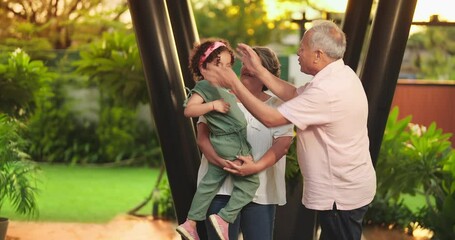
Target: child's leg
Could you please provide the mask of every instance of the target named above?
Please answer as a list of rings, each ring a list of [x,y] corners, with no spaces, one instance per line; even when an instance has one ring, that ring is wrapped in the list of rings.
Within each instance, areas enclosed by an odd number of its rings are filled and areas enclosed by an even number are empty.
[[[196,224],[197,224],[195,221],[187,219],[185,222],[177,227],[176,230],[184,239],[189,240],[200,240],[199,236],[197,232],[197,228]]]
[[[256,174],[244,177],[232,175],[233,177],[233,183],[234,187],[229,201],[227,204],[218,214],[222,219],[230,223],[234,222],[242,208],[246,205],[251,202],[256,193],[256,191],[259,186],[259,179],[257,174]]]
[[[204,220],[208,209],[212,200],[215,196],[217,192],[224,180],[227,175],[225,171],[215,165],[209,164],[207,173],[203,178],[199,184],[193,199],[190,210],[188,214],[187,220],[182,224],[178,226],[176,230],[181,235],[188,240],[199,240],[199,238],[196,227],[196,221]]]
[[[223,183],[228,173],[222,169],[214,165],[209,163],[208,167],[208,171],[199,184],[193,199],[190,210],[188,214],[188,219],[194,220],[198,221],[205,220],[207,211],[213,199],[217,193],[219,189]]]
[[[230,196],[226,195],[217,195],[212,201],[207,213],[207,219],[212,214],[216,214],[226,205],[230,198]],[[234,240],[238,239],[240,230],[240,215],[239,215],[233,224],[229,224],[228,230],[229,234],[229,239],[233,239]],[[219,240],[218,234],[217,233],[213,226],[210,222],[206,220],[205,223],[207,234],[209,240]],[[242,215],[243,217],[243,212]]]

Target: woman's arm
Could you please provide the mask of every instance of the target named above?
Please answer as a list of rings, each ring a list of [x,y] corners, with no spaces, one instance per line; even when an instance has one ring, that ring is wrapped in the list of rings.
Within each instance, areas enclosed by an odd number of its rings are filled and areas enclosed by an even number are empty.
[[[211,143],[209,137],[209,133],[210,131],[206,123],[201,122],[197,124],[197,143],[201,151],[205,156],[209,162],[222,168],[226,166],[226,162],[230,162],[218,156]]]
[[[240,156],[237,158],[244,162],[241,166],[236,165],[228,161],[226,163],[228,166],[223,169],[229,172],[241,176],[245,176],[257,173],[262,171],[273,165],[285,155],[286,155],[290,146],[292,142],[293,137],[289,136],[283,136],[275,139],[272,145],[268,150],[258,161],[254,162],[251,156]]]

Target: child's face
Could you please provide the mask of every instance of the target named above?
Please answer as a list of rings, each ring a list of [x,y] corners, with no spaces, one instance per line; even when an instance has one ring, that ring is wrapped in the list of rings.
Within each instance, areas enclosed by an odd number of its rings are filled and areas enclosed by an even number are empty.
[[[214,65],[210,67],[212,67],[214,66],[226,68],[232,68],[231,61],[231,56],[229,52],[228,51],[224,51],[219,54],[219,63],[217,59],[215,59],[211,62],[206,64],[209,65]],[[212,85],[217,86],[219,85],[216,79],[210,79],[212,80],[207,79]]]

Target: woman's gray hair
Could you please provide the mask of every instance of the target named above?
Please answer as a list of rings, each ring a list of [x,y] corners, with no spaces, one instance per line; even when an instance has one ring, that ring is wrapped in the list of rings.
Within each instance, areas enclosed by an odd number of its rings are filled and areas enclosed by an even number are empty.
[[[309,42],[310,48],[313,50],[322,50],[325,54],[331,58],[335,59],[339,59],[343,58],[346,48],[346,38],[345,34],[334,22],[327,20],[316,20],[312,22],[313,26],[308,31],[309,34],[311,31]]]
[[[277,56],[273,50],[267,47],[264,47],[256,46],[251,48],[254,50],[261,60],[262,65],[270,72],[276,77],[280,77],[281,73],[281,65]],[[264,91],[268,90],[264,83],[263,86],[262,91]]]
[[[281,65],[277,56],[273,50],[267,47],[255,46],[251,48],[256,52],[260,59],[263,66],[270,72],[277,77],[280,77],[281,71]]]

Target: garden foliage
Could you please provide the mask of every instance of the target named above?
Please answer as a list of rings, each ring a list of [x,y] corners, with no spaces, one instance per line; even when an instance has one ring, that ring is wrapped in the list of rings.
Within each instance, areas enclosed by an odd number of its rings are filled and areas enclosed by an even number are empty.
[[[98,163],[141,164],[157,166],[161,161],[161,152],[158,140],[154,131],[153,125],[138,116],[138,106],[147,99],[137,97],[133,99],[133,94],[120,96],[117,91],[112,91],[113,82],[103,83],[74,71],[75,67],[71,65],[74,59],[68,59],[67,55],[59,56],[52,65],[47,68],[41,60],[32,60],[23,50],[17,50],[9,55],[8,59],[0,64],[0,112],[4,113],[23,122],[27,127],[22,136],[28,143],[27,152],[33,160],[49,162],[80,163]],[[116,80],[126,86],[131,78],[136,83],[143,70],[126,65],[120,65],[110,66],[124,75]],[[94,100],[81,98],[81,93],[92,93]],[[135,59],[135,65],[141,65],[138,55],[131,55],[130,60]],[[134,37],[127,41],[130,48],[134,48]],[[131,97],[127,103],[122,101]],[[137,54],[137,50],[129,50]],[[142,77],[144,87],[146,82]],[[84,99],[86,104],[80,104]],[[114,62],[120,60],[115,57]],[[147,88],[141,87],[145,92]]]
[[[434,239],[455,239],[455,193],[455,154],[449,139],[451,134],[442,132],[434,122],[427,127],[411,123],[411,116],[398,120],[398,109],[396,106],[390,113],[383,139],[379,156],[376,167],[378,183],[377,193],[365,220],[371,224],[381,224],[390,227],[409,227],[411,222],[418,222],[418,225],[434,230]],[[421,196],[425,198],[425,204],[416,212],[411,211],[403,202],[402,195]]]
[[[54,76],[41,61],[31,60],[28,54],[20,49],[17,49],[10,53],[6,61],[7,62],[0,62],[0,111],[11,116],[23,118],[30,115],[33,110],[35,97],[40,94],[45,94],[45,89],[41,87],[50,81]]]
[[[32,216],[36,215],[38,211],[36,203],[36,199],[38,192],[36,185],[37,181],[38,168],[36,164],[30,160],[29,156],[25,152],[25,140],[20,136],[24,126],[18,121],[4,114],[0,114],[0,210],[5,202],[12,205],[17,213]]]

